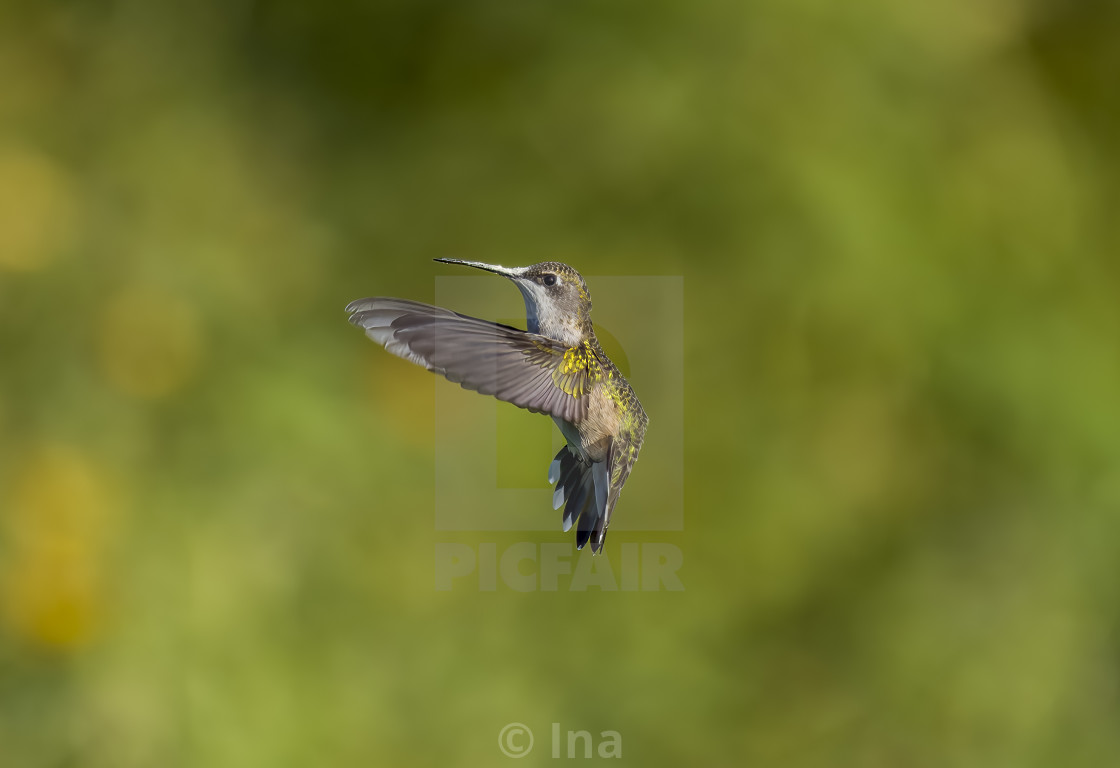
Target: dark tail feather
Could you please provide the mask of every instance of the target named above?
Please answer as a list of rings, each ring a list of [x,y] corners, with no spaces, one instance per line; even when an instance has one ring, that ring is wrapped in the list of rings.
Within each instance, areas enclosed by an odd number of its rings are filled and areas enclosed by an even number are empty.
[[[578,518],[577,538],[577,548],[582,548],[594,535],[593,550],[597,552],[602,550],[605,518],[605,509],[608,496],[609,480],[606,465],[601,462],[586,462],[566,446],[559,452],[550,466],[549,481],[557,484],[553,499],[554,509],[564,505],[563,530],[569,531]]]
[[[591,490],[592,484],[590,472],[586,472],[580,478],[581,482],[570,497],[565,508],[562,527],[565,532],[570,530],[577,518],[583,520],[586,516],[586,510],[591,501]]]
[[[609,477],[606,464],[602,462],[592,464],[592,476],[594,488],[594,498],[588,502],[588,508],[581,517],[577,538],[577,549],[582,548],[590,539],[592,546],[592,551],[596,553],[601,552],[605,540],[606,514],[606,508],[609,486]]]
[[[556,484],[553,499],[554,509],[559,509],[578,486],[582,474],[579,470],[583,464],[576,455],[565,446],[556,456],[549,469],[549,482]]]
[[[549,480],[557,484],[553,498],[554,510],[565,506],[563,518],[563,530],[568,531],[583,509],[591,487],[591,467],[565,445],[556,456],[550,467]]]

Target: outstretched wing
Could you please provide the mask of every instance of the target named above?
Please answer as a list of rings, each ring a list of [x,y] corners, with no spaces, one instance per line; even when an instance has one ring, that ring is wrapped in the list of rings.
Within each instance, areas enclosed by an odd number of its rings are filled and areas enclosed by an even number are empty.
[[[550,338],[432,306],[403,299],[376,297],[358,300],[347,306],[351,323],[364,329],[368,336],[394,354],[442,375],[467,389],[489,395],[534,412],[541,412],[575,423],[581,422],[587,414],[587,396],[597,376],[601,375],[598,361]]]

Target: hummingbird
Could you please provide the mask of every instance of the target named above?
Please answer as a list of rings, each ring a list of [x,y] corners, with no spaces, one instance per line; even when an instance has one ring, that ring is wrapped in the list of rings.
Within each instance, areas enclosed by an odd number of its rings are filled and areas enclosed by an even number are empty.
[[[391,353],[441,375],[460,386],[534,412],[550,415],[567,442],[548,467],[548,482],[554,486],[553,509],[563,506],[562,529],[568,532],[575,524],[577,550],[591,542],[592,553],[601,552],[614,507],[642,446],[648,418],[629,383],[605,353],[595,335],[591,319],[592,301],[584,278],[573,268],[560,262],[544,262],[524,267],[507,267],[479,262],[440,258],[436,262],[468,266],[506,277],[519,288],[526,306],[526,330],[463,315],[447,309],[399,298],[377,297],[356,300],[346,307],[351,323],[365,330],[366,335]]]

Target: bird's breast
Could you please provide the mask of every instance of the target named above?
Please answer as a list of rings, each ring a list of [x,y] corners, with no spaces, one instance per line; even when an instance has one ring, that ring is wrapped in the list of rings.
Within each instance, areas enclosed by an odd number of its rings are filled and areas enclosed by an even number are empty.
[[[621,421],[618,402],[610,394],[608,387],[602,383],[594,386],[588,396],[588,405],[586,418],[578,425],[583,451],[593,461],[604,461],[611,441],[618,433]]]

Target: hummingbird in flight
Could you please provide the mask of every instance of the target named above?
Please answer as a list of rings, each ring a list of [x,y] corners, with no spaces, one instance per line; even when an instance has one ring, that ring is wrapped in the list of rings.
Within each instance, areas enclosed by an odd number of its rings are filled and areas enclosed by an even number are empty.
[[[597,341],[590,316],[592,304],[585,280],[574,268],[556,261],[515,268],[457,259],[434,259],[438,262],[468,266],[506,277],[516,285],[524,298],[527,313],[526,330],[467,316],[443,308],[399,298],[378,297],[355,300],[346,307],[351,322],[393,354],[439,374],[469,390],[494,397],[530,411],[550,415],[567,442],[549,466],[548,481],[554,487],[553,509],[564,507],[562,526],[565,532],[576,526],[576,548],[581,549],[590,541],[593,553],[601,552],[612,513],[642,445],[648,419],[634,391]]]

